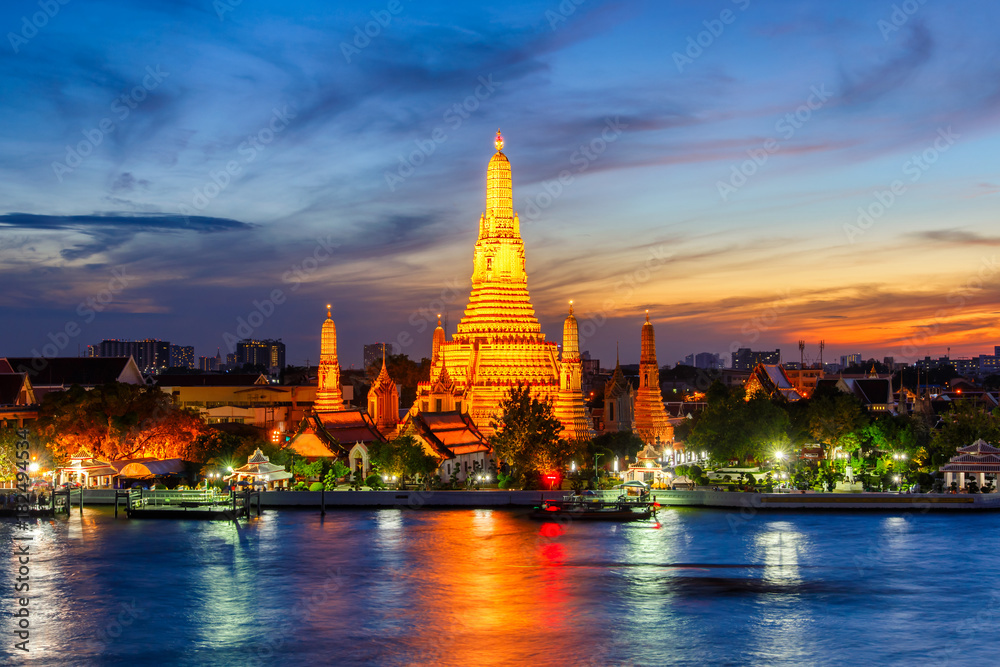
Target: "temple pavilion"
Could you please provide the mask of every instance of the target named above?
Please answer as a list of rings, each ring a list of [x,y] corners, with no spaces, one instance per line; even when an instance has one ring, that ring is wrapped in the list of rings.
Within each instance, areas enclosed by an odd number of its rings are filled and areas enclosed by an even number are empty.
[[[268,490],[287,485],[292,477],[291,473],[287,472],[284,467],[269,463],[269,457],[265,456],[261,449],[257,448],[249,458],[247,464],[235,470],[224,480],[238,482],[248,482],[255,486],[262,486]]]
[[[945,488],[949,489],[954,481],[958,490],[965,488],[965,474],[972,474],[976,476],[977,483],[980,490],[986,483],[986,475],[995,475],[994,480],[1000,480],[1000,449],[987,443],[983,439],[979,439],[971,445],[965,447],[957,448],[958,455],[951,458],[949,462],[938,469],[945,474]],[[994,489],[999,485],[994,481]]]

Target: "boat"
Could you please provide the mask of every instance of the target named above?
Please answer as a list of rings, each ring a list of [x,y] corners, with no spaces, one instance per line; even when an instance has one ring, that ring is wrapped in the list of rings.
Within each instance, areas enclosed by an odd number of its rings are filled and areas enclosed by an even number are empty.
[[[580,495],[567,497],[561,500],[546,500],[532,510],[530,518],[549,521],[570,521],[574,520],[630,522],[648,519],[655,516],[656,504],[652,503],[636,501],[623,496],[614,501],[605,501],[593,496]]]

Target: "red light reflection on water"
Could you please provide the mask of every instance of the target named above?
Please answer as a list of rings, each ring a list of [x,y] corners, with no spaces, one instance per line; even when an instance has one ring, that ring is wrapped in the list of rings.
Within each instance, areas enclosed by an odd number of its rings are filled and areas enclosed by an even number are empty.
[[[563,535],[565,532],[564,528],[560,525],[556,523],[545,523],[541,526],[540,535],[547,538],[554,538]]]

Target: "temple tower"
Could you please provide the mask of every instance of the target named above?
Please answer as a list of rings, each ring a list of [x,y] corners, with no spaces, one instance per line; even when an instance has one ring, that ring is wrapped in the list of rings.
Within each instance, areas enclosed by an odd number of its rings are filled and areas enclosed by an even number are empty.
[[[582,366],[579,350],[579,334],[578,323],[573,313],[572,301],[570,302],[569,313],[564,323],[562,359],[560,365],[560,387],[554,406],[554,415],[563,425],[561,437],[571,440],[586,440],[594,437],[591,417],[583,399],[582,388]]]
[[[658,440],[664,444],[673,440],[673,430],[663,402],[659,384],[659,371],[655,348],[655,333],[647,310],[645,322],[641,328],[640,384],[635,401],[635,422],[634,429],[637,435],[650,445]]]
[[[332,319],[331,306],[327,304],[328,316],[322,325],[321,336],[321,353],[318,374],[318,385],[315,404],[314,408],[316,412],[331,412],[344,410],[344,405],[340,383],[340,372],[337,354],[336,325]]]
[[[381,370],[372,385],[368,395],[368,413],[374,422],[379,431],[384,434],[395,429],[399,421],[399,397],[397,385],[388,374],[385,356],[385,346],[383,346],[383,362]]]
[[[511,388],[521,383],[529,386],[533,395],[543,400],[554,401],[560,389],[559,365],[556,344],[546,341],[530,300],[525,269],[525,247],[520,235],[518,216],[513,209],[511,165],[503,151],[504,139],[498,130],[495,141],[496,151],[490,160],[487,169],[485,210],[478,220],[478,235],[473,254],[472,287],[468,305],[452,339],[447,341],[443,329],[435,330],[432,365],[429,380],[419,385],[414,409],[432,410],[438,396],[431,400],[431,389],[440,377],[442,366],[447,366],[449,380],[455,383],[455,404],[469,413],[476,426],[486,435],[491,435],[490,420]]]

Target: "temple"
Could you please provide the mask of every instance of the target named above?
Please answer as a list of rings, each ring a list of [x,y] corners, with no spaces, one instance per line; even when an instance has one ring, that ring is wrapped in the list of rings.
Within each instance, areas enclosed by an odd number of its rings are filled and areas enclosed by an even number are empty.
[[[337,348],[336,327],[332,317],[331,306],[327,304],[327,318],[322,325],[321,334],[321,353],[318,374],[318,385],[315,404],[315,411],[320,413],[337,411],[343,409],[344,403],[340,386],[340,370],[337,355]]]
[[[640,372],[640,385],[635,396],[634,421],[634,432],[646,443],[666,443],[673,440],[673,429],[663,402],[659,382],[659,367],[657,362],[655,344],[655,333],[647,310],[645,322],[642,326],[641,335]]]
[[[424,413],[451,410],[468,413],[476,426],[485,435],[491,435],[490,421],[510,389],[520,383],[530,386],[535,397],[555,403],[560,393],[560,364],[555,343],[546,341],[530,300],[525,269],[525,247],[520,235],[518,214],[513,210],[511,166],[503,151],[504,139],[498,130],[496,137],[496,152],[487,166],[486,207],[479,221],[479,232],[473,255],[472,288],[468,305],[450,341],[440,327],[434,332],[434,347],[429,381],[419,384],[414,409]],[[575,432],[576,426],[564,422],[565,431]]]
[[[578,323],[573,313],[572,301],[570,302],[569,313],[564,323],[562,358],[560,366],[560,388],[554,404],[554,414],[563,426],[561,436],[568,440],[588,440],[594,437],[592,418],[583,400],[582,387],[582,365],[579,348],[579,334]]]

